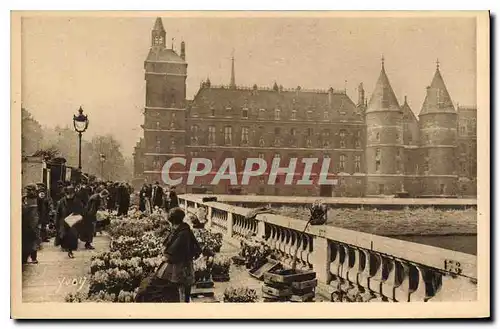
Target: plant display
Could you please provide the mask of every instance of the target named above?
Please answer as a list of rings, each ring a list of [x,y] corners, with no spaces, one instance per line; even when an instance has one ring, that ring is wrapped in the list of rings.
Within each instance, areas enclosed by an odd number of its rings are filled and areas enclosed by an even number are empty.
[[[212,274],[215,282],[216,281],[224,281],[229,280],[229,274],[231,262],[231,259],[225,256],[220,255],[216,255],[213,260],[212,269]]]
[[[201,257],[194,261],[194,266],[195,278],[196,282],[200,282],[207,281],[210,279],[210,275],[211,275],[210,269],[207,263],[207,259],[205,257]]]
[[[171,230],[170,226],[162,213],[154,213],[147,217],[137,215],[133,212],[134,217],[120,218],[113,217],[107,230],[111,238],[109,251],[98,253],[91,257],[90,270],[91,275],[88,294],[69,294],[66,298],[66,302],[133,302],[142,281],[156,271],[163,261],[163,243]],[[227,260],[212,257],[222,246],[222,234],[216,234],[203,230],[196,230],[196,236],[206,254],[194,262],[196,282],[210,281],[214,265],[220,273],[228,272]]]
[[[257,301],[258,297],[256,291],[252,289],[245,287],[228,287],[224,292],[223,298],[224,302],[239,303],[252,303]]]
[[[214,233],[203,229],[198,230],[194,230],[194,234],[202,249],[203,255],[208,256],[214,256],[218,251],[219,253],[222,246],[223,236],[221,233]]]
[[[272,250],[268,246],[263,243],[252,243],[242,242],[240,250],[240,256],[244,258],[247,269],[253,270],[259,268],[264,265],[267,261],[267,257],[271,256]]]

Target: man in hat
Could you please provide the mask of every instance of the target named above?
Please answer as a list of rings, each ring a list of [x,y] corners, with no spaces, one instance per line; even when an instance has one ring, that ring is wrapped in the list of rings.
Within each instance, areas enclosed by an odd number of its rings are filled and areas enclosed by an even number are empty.
[[[38,183],[38,200],[37,198],[39,220],[40,232],[40,238],[41,242],[48,242],[49,240],[47,234],[47,227],[51,221],[52,217],[54,214],[54,209],[52,201],[50,197],[46,192],[46,185],[42,183]]]
[[[37,253],[39,242],[39,222],[37,198],[37,190],[36,185],[32,184],[25,187],[25,195],[22,200],[22,263],[27,264],[30,257],[33,264],[38,264]]]
[[[80,239],[85,242],[85,249],[96,249],[92,245],[97,219],[97,213],[101,206],[101,203],[104,203],[109,194],[109,192],[105,189],[93,194],[89,199],[86,209],[86,214],[85,214],[81,232],[80,233]]]
[[[71,214],[84,216],[84,208],[80,200],[75,195],[75,189],[71,184],[65,188],[65,195],[58,203],[56,214],[56,225],[59,227],[58,234],[60,238],[60,243],[62,248],[67,251],[70,258],[74,258],[73,251],[78,248],[78,229],[77,231],[78,224],[68,223],[65,219]]]
[[[154,187],[153,185],[152,194],[152,207],[155,208],[155,207],[162,208],[163,202],[163,190],[158,181],[156,181]]]

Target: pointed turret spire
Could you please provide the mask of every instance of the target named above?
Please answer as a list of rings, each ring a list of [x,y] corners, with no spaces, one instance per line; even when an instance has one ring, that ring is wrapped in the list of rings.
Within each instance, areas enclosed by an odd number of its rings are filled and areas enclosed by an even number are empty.
[[[436,70],[433,79],[431,83],[427,88],[427,92],[421,111],[419,115],[436,112],[456,112],[451,98],[448,92],[442,76],[440,72],[440,64],[438,60],[436,63]]]
[[[230,87],[232,88],[236,88],[235,77],[235,73],[234,56],[234,49],[232,54],[231,61],[231,70]]]
[[[165,30],[163,26],[162,19],[158,17],[155,22],[154,26],[152,30],[152,38],[151,42],[152,47],[158,47],[165,48],[166,42],[165,37],[166,39],[166,34]]]
[[[395,95],[385,71],[385,61],[382,55],[382,66],[380,74],[374,90],[371,96],[368,107],[369,111],[376,110],[391,110],[400,111],[399,103]]]
[[[154,25],[153,30],[158,31],[165,31],[164,27],[163,26],[162,19],[159,17],[157,17]]]

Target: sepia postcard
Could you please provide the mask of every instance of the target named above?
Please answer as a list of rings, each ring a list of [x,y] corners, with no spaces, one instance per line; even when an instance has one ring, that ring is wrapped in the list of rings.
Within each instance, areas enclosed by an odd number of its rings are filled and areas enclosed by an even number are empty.
[[[249,319],[490,318],[490,100],[489,12],[446,11],[368,12],[226,12],[12,11],[11,236],[11,317],[18,319],[51,318]]]

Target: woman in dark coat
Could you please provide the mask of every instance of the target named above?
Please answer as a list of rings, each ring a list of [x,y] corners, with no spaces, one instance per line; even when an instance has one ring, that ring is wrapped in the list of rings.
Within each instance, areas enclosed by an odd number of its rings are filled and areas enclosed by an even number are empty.
[[[78,229],[82,224],[82,222],[70,226],[65,220],[65,218],[72,214],[84,216],[84,209],[83,205],[79,199],[75,197],[75,190],[73,186],[68,186],[65,190],[65,196],[59,202],[57,207],[56,222],[59,227],[60,244],[63,249],[67,251],[70,258],[74,258],[73,251],[78,249]]]
[[[150,280],[147,287],[138,293],[136,302],[190,302],[191,287],[195,282],[193,260],[198,258],[201,254],[202,250],[188,224],[183,221],[185,214],[183,210],[179,208],[173,208],[168,215],[168,219],[172,226],[171,232],[166,238],[164,242],[164,261],[155,274]]]
[[[179,201],[177,195],[175,191],[175,187],[171,187],[170,189],[169,198],[170,200],[169,205],[169,209],[173,209],[174,208],[179,207]]]
[[[147,211],[146,210],[146,199],[151,197],[149,196],[148,195],[149,189],[146,183],[144,183],[139,193],[140,193],[139,196],[139,210],[143,212]]]
[[[97,193],[94,193],[89,199],[86,209],[86,212],[81,226],[80,235],[80,239],[85,242],[85,249],[95,249],[92,245],[93,240],[96,227],[97,217],[97,213],[101,207],[101,203],[106,200],[106,198],[109,194],[107,190],[101,190]]]
[[[31,256],[32,263],[37,264],[37,253],[39,241],[39,218],[37,200],[36,185],[28,185],[26,188],[26,195],[23,199],[22,208],[22,263],[26,264]]]

